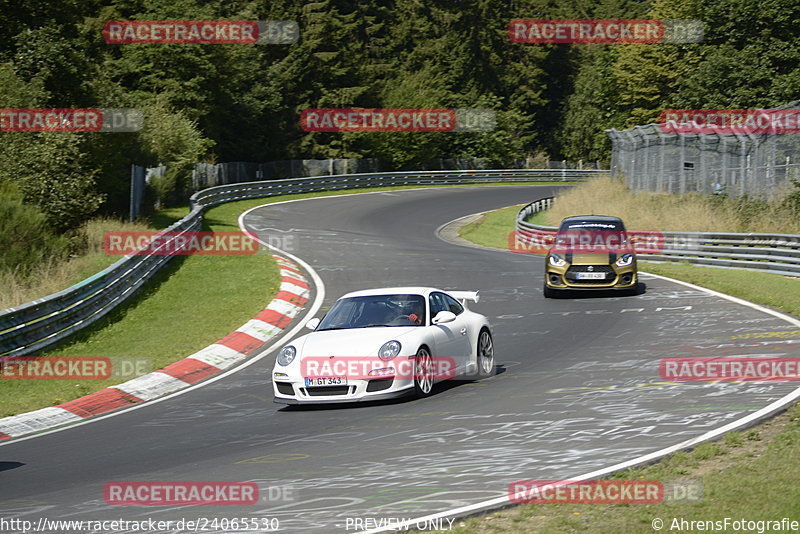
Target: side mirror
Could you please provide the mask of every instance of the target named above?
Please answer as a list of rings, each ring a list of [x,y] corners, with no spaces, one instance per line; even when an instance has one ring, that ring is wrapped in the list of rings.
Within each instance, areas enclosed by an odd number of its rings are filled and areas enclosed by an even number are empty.
[[[452,312],[448,311],[441,311],[432,319],[432,324],[440,324],[452,322],[456,319],[456,315]]]
[[[306,328],[310,329],[311,330],[315,330],[319,324],[321,319],[317,318],[313,318],[311,319],[305,323]]]

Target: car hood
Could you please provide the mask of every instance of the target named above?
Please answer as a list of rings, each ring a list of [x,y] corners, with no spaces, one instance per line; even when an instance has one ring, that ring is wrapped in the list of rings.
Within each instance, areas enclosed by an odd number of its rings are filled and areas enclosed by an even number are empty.
[[[294,344],[302,357],[325,356],[376,356],[379,349],[386,341],[397,340],[403,344],[403,339],[409,339],[414,333],[423,329],[424,327],[408,326],[410,327],[377,327],[322,331],[313,332],[301,338],[302,342]]]

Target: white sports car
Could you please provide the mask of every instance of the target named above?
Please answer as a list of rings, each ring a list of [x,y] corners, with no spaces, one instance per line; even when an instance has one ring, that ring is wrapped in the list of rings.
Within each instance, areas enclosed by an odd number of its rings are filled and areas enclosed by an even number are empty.
[[[348,402],[382,399],[413,393],[420,397],[429,396],[435,382],[462,376],[472,379],[490,376],[494,370],[493,338],[487,318],[466,308],[466,300],[478,302],[478,293],[469,291],[446,291],[423,287],[400,287],[366,290],[348,293],[335,302],[322,320],[315,318],[305,323],[313,332],[296,339],[279,351],[273,371],[274,402],[290,404]]]

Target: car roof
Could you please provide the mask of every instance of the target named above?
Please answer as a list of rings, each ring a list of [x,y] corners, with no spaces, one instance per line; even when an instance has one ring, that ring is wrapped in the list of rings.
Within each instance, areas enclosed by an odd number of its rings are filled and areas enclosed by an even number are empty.
[[[584,215],[580,216],[573,216],[567,217],[562,220],[562,224],[570,222],[622,222],[621,218],[613,216],[589,215]]]
[[[339,298],[382,295],[399,294],[407,294],[427,296],[432,292],[437,291],[446,292],[432,287],[413,286],[406,286],[402,287],[391,287],[370,289],[355,291],[346,294]]]
[[[613,216],[589,215],[573,216],[563,219],[559,227],[559,232],[568,231],[572,229],[599,230],[618,230],[625,231],[625,226],[621,218]]]

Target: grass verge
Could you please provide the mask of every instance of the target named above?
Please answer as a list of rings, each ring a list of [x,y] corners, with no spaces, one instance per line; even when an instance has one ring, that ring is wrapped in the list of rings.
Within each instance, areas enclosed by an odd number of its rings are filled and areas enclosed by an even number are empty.
[[[138,294],[100,321],[73,336],[63,344],[42,355],[62,357],[90,356],[113,357],[141,357],[149,359],[153,371],[186,357],[230,333],[258,313],[273,297],[279,284],[278,268],[270,254],[264,252],[250,256],[178,256],[154,276]],[[119,383],[117,379],[76,381],[48,380],[4,380],[0,389],[0,418],[62,403]],[[304,198],[407,189],[409,187],[385,187],[282,196],[241,201],[216,207],[205,213],[203,230],[229,231],[238,229],[238,217],[243,211],[259,205]],[[164,228],[186,215],[189,209],[184,206],[159,211],[151,220],[151,227]],[[93,274],[118,258],[94,258],[102,264],[97,270],[86,272],[85,276]],[[551,182],[521,182],[507,185],[552,185]]]
[[[621,505],[559,504],[524,504],[460,521],[453,531],[458,534],[522,533],[527,534],[563,534],[588,531],[597,532],[651,533],[659,531],[652,526],[655,519],[663,521],[662,531],[698,532],[723,531],[725,519],[756,521],[780,521],[783,517],[800,522],[800,487],[796,483],[800,470],[800,402],[786,412],[750,430],[726,434],[722,441],[702,444],[690,451],[676,453],[651,466],[617,473],[612,478],[626,480],[657,480],[663,482],[700,481],[704,489],[703,500],[688,504]],[[766,273],[678,264],[646,263],[641,264],[642,270],[682,280],[742,298],[795,315],[800,315],[800,279]],[[506,237],[514,228],[517,206],[483,214],[481,219],[461,229],[460,236],[481,245],[505,248]],[[538,214],[537,224],[554,224],[543,214]],[[723,523],[682,524],[680,520],[693,521],[719,521]]]
[[[523,205],[515,205],[486,213],[481,215],[474,221],[463,226],[459,230],[459,236],[479,245],[494,248],[508,248],[510,231],[514,229],[515,222],[517,213]]]

